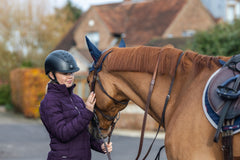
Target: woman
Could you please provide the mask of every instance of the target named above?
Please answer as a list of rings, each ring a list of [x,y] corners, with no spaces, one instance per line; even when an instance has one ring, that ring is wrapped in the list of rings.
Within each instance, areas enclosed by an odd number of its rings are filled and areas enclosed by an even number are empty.
[[[57,50],[50,53],[47,57],[45,61],[45,72],[51,80],[48,84],[47,89],[47,93],[41,103],[40,108],[40,113],[41,119],[47,130],[49,134],[51,140],[50,145],[51,150],[48,155],[48,160],[59,160],[63,159],[72,160],[91,160],[91,148],[99,152],[105,153],[106,151],[103,141],[94,139],[88,132],[88,125],[93,117],[93,109],[96,101],[95,94],[91,92],[85,104],[80,97],[73,93],[73,90],[75,86],[74,81],[74,72],[77,72],[79,69],[72,55],[66,51],[62,50]],[[112,143],[108,143],[107,146],[108,151],[111,152],[112,150]]]

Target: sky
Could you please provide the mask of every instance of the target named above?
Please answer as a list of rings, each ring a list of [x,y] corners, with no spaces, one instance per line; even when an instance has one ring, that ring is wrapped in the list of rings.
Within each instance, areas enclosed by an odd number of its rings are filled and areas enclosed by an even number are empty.
[[[82,9],[83,11],[87,11],[91,5],[96,5],[110,3],[115,3],[125,1],[123,0],[71,0],[73,4],[74,4],[78,7]],[[64,5],[67,1],[68,0],[51,0],[50,4],[51,2],[51,4],[56,7],[60,7]]]

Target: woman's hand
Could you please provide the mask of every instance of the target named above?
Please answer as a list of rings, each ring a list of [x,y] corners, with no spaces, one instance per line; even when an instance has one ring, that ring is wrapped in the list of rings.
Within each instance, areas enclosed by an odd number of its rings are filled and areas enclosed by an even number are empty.
[[[87,109],[92,112],[93,112],[94,106],[96,102],[95,93],[93,92],[91,92],[85,104]]]
[[[108,143],[106,143],[107,149],[106,151],[106,149],[104,143],[101,145],[101,149],[106,153],[107,151],[108,149],[108,152],[112,152],[112,142]]]

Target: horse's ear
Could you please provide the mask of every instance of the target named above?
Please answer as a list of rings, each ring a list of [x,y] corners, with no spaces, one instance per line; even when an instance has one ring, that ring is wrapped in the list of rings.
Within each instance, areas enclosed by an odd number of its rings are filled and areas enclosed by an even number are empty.
[[[219,62],[222,66],[225,65],[226,62],[220,59],[218,60]]]
[[[119,44],[119,48],[125,48],[126,46],[124,39],[122,38]]]
[[[87,45],[90,53],[91,53],[91,55],[95,63],[97,62],[101,55],[101,51],[98,49],[97,48],[88,38],[89,37],[85,36]]]

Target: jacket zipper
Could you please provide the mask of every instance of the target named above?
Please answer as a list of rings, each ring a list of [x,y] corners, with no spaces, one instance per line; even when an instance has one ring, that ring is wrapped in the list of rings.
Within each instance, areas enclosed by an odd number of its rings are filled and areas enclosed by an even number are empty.
[[[76,105],[75,106],[71,97],[70,98],[70,99],[72,103],[72,104],[74,107],[78,112],[80,115],[80,112]]]

